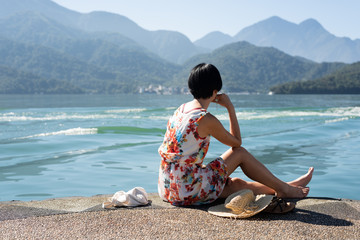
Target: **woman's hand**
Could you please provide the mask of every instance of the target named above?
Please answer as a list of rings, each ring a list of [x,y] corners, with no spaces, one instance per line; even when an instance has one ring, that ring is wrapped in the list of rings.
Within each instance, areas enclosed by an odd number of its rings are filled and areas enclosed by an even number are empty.
[[[224,93],[222,94],[218,94],[213,101],[213,102],[218,104],[228,109],[231,108],[233,108],[233,105],[228,95]]]
[[[235,109],[228,95],[224,94],[218,94],[213,101],[214,102],[224,107],[228,110],[229,115],[230,129],[230,133],[222,131],[221,130],[219,134],[211,130],[215,130],[217,129],[213,126],[211,127],[210,134],[214,136],[216,138],[221,142],[225,144],[230,146],[235,147],[241,146],[242,142],[241,133],[236,114]],[[219,121],[220,125],[222,124]]]

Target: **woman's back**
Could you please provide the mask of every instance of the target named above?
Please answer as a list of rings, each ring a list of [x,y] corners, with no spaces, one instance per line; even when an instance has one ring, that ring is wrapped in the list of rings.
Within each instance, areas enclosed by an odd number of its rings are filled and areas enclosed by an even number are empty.
[[[210,135],[202,139],[198,133],[198,128],[199,122],[207,113],[206,109],[196,108],[186,111],[185,104],[183,104],[176,110],[174,114],[169,120],[165,137],[163,143],[158,149],[163,161],[167,163],[190,164],[202,164],[204,158],[208,150],[210,138]]]
[[[221,192],[226,180],[226,168],[221,159],[217,159],[206,166],[203,166],[203,161],[209,147],[210,137],[201,138],[198,133],[198,123],[208,112],[202,108],[196,108],[185,111],[185,103],[176,110],[174,114],[169,120],[166,133],[162,144],[159,148],[159,153],[161,157],[161,162],[159,174],[159,182],[158,187],[159,195],[165,200],[170,202],[175,205],[187,205],[207,203],[216,199]]]

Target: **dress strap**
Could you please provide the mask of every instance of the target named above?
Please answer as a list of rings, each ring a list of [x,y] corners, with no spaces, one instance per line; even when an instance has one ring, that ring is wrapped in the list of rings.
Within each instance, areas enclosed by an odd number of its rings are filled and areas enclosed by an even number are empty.
[[[207,110],[203,108],[194,108],[187,111],[186,112],[184,111],[186,103],[185,102],[182,106],[182,111],[181,112],[185,114],[189,113],[196,110],[200,110],[204,112],[207,112]]]
[[[181,107],[181,112],[184,113],[184,109],[186,104],[185,102]]]

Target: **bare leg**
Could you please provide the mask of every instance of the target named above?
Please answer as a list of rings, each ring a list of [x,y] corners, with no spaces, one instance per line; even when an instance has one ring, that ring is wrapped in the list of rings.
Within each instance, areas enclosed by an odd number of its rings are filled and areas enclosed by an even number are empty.
[[[238,191],[242,189],[251,189],[254,193],[255,195],[260,194],[267,194],[272,195],[276,194],[275,190],[265,185],[258,182],[250,182],[243,180],[239,178],[231,178],[227,183],[226,187],[222,193],[221,198],[225,198],[234,192]],[[310,181],[312,177],[312,174],[314,169],[310,168],[308,172],[302,176],[297,179],[286,183],[288,184],[295,187],[305,187]]]
[[[310,168],[308,173],[297,179],[289,183],[285,183],[276,177],[260,162],[256,159],[245,149],[241,147],[242,148],[234,148],[230,149],[222,155],[222,157],[227,165],[228,169],[229,175],[234,172],[236,168],[240,166],[247,177],[257,182],[247,182],[238,178],[235,178],[229,181],[225,187],[221,197],[225,197],[236,191],[247,188],[253,190],[255,194],[275,194],[279,197],[290,198],[302,198],[306,197],[309,191],[309,188],[305,187],[311,179],[313,170],[313,168]]]
[[[308,173],[290,182],[287,183],[290,185],[295,186],[299,186],[306,187],[307,185],[311,180],[314,169],[312,166],[310,169],[309,167]]]

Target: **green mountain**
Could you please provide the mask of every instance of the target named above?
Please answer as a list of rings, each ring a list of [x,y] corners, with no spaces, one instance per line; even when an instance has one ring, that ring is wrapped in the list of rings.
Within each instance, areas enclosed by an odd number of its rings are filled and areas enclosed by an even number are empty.
[[[69,81],[77,81],[74,84],[90,92],[127,91],[134,92],[140,85],[159,84],[171,78],[174,73],[179,67],[162,59],[130,39],[119,34],[113,33],[88,33],[64,26],[38,13],[28,12],[23,14],[16,14],[9,18],[0,20],[1,38],[2,43],[0,47],[3,56],[0,60],[0,64],[13,68],[31,72],[45,78],[51,78]],[[112,85],[119,83],[118,89],[101,85]],[[40,55],[47,56],[43,59]]]
[[[38,76],[33,74],[15,70],[7,67],[0,66],[0,94],[75,94],[84,93],[81,89],[75,86],[68,82],[42,78]]]
[[[42,45],[44,46],[57,48],[57,45],[60,43],[70,39],[78,39],[86,37],[86,36],[83,32],[73,28],[67,27],[41,14],[36,12],[25,12],[23,13],[17,13],[7,18],[0,19],[0,35],[7,38],[20,42],[29,43],[37,45]]]
[[[20,13],[16,11],[8,16],[0,9],[0,66],[19,72],[12,83],[22,89],[26,86],[24,80],[18,81],[19,76],[29,75],[29,82],[50,81],[56,86],[49,89],[64,89],[68,88],[68,92],[101,93],[135,93],[152,85],[156,87],[160,85],[170,88],[165,92],[180,92],[175,90],[187,86],[186,82],[190,69],[200,62],[209,62],[215,64],[221,72],[224,79],[224,87],[226,91],[237,92],[268,92],[270,87],[280,83],[318,78],[330,73],[342,67],[344,63],[316,63],[302,58],[290,56],[274,48],[264,47],[257,47],[246,42],[238,42],[216,49],[212,53],[198,55],[189,59],[182,65],[169,62],[132,39],[117,32],[91,31],[82,31],[68,23],[65,25],[43,13],[44,9],[55,11],[53,15],[58,17],[62,16],[77,22],[86,16],[65,9],[56,7],[47,0],[28,0],[39,4],[43,7],[42,11],[27,11]],[[181,54],[182,48],[175,48],[170,53],[166,50],[184,36],[166,31],[151,32],[160,46],[168,46],[157,50],[168,56]],[[29,93],[50,93],[56,91],[29,87]],[[0,79],[0,86],[9,86],[9,74]],[[15,7],[27,9],[31,6],[24,4]],[[89,23],[90,19],[82,19],[82,24]],[[119,19],[119,15],[111,15],[111,19]],[[14,0],[12,6],[17,4],[20,0]],[[132,26],[126,24],[128,20],[124,19],[125,26]],[[95,22],[92,27],[96,29]]]
[[[121,92],[128,88],[132,88],[131,80],[126,76],[119,73],[115,73],[107,71],[100,67],[92,65],[68,55],[50,48],[34,45],[18,43],[10,40],[0,38],[0,65],[26,72],[28,72],[46,79],[54,79],[62,81],[66,81],[77,87],[81,88],[89,92],[95,92],[102,93],[110,91]]]
[[[171,62],[180,64],[189,58],[204,51],[203,49],[196,46],[183,34],[175,31],[164,31],[166,30],[151,31],[145,30],[129,19],[121,15],[105,12],[98,11],[87,14],[82,14],[77,22],[71,26],[75,27],[88,32],[109,32],[118,33],[131,39],[158,55],[162,58]]]
[[[346,66],[338,70],[333,73],[321,78],[314,80],[293,82],[287,83],[272,87],[270,90],[276,94],[360,94],[360,62],[359,62]]]
[[[194,45],[186,36],[178,32],[172,31],[149,31],[142,28],[126,17],[116,14],[105,12],[93,12],[84,14],[67,9],[49,0],[0,0],[0,18],[8,18],[16,14],[22,14],[28,12],[38,13],[61,24],[78,30],[97,33],[102,32],[110,32],[120,34],[131,39],[162,58],[174,63],[181,63],[190,57],[202,52],[203,50]]]
[[[198,55],[192,58],[185,63],[182,72],[175,77],[178,83],[182,79],[186,79],[190,69],[198,63],[203,62],[211,63],[217,66],[222,75],[224,83],[224,87],[227,91],[234,92],[268,92],[270,87],[280,83],[317,78],[323,76],[336,70],[343,66],[343,63],[323,63],[321,64],[300,58],[290,56],[274,48],[268,47],[258,47],[246,42],[239,42],[230,44],[216,50],[209,54]],[[187,83],[183,80],[181,84],[185,85]]]

